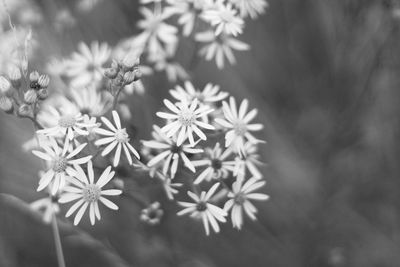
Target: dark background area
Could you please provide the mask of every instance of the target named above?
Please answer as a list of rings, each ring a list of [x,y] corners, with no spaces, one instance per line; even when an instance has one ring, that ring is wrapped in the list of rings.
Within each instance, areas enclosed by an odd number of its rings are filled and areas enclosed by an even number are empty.
[[[268,141],[259,151],[267,164],[261,168],[268,185],[264,191],[270,195],[270,201],[256,204],[259,210],[257,223],[246,219],[243,231],[234,230],[229,223],[222,226],[222,233],[206,237],[200,224],[186,218],[176,217],[176,205],[166,204],[166,214],[159,226],[150,227],[138,222],[140,208],[128,199],[121,197],[119,213],[104,212],[104,219],[93,228],[85,220],[80,226],[81,230],[73,229],[67,224],[63,225],[62,232],[67,266],[274,266],[332,266],[339,267],[400,266],[400,167],[399,161],[400,77],[400,7],[396,1],[342,0],[268,0],[270,6],[265,15],[247,23],[242,39],[253,47],[249,52],[236,53],[238,64],[219,71],[213,63],[201,62],[191,72],[193,82],[200,87],[211,81],[219,85],[238,99],[248,98],[252,107],[259,108],[258,120],[266,125],[259,137]],[[102,1],[89,12],[78,12],[75,7],[76,1],[32,1],[44,19],[32,29],[40,45],[30,63],[41,71],[51,56],[66,57],[73,51],[79,41],[89,42],[93,40],[105,41],[114,46],[120,39],[136,34],[135,23],[139,18],[136,1]],[[4,266],[56,266],[50,226],[43,226],[18,200],[2,195],[0,217],[0,263]],[[30,202],[44,195],[35,191],[40,163],[32,156],[22,151],[21,144],[31,137],[33,129],[30,123],[2,113],[0,117],[0,191]],[[154,113],[159,110],[172,85],[160,74],[144,81],[147,91],[146,95],[130,97],[133,124],[139,125],[139,139],[148,138],[152,123],[157,122]],[[65,8],[77,19],[75,25],[61,31],[55,28],[56,13]],[[194,49],[193,42],[184,41],[178,60],[188,67]]]

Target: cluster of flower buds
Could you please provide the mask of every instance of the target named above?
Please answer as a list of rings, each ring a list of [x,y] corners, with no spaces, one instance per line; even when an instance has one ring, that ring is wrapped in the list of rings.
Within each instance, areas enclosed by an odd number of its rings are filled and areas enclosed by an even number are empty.
[[[115,60],[112,62],[111,67],[105,70],[104,75],[111,80],[111,88],[119,88],[130,84],[140,79],[142,75],[139,66],[139,58],[135,57],[127,56],[125,59],[119,62]]]

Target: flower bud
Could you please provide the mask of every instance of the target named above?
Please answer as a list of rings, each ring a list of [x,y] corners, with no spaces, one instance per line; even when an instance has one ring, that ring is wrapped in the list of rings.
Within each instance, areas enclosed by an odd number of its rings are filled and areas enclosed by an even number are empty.
[[[40,76],[38,72],[37,71],[33,71],[32,73],[31,71],[29,78],[31,82],[38,82]]]
[[[9,76],[12,86],[17,89],[21,86],[21,79],[22,77],[21,72],[19,68],[15,66],[14,66],[9,69]]]
[[[8,92],[9,91],[11,87],[11,83],[3,76],[0,76],[0,92],[4,94]]]
[[[117,61],[113,60],[111,64],[111,68],[115,68],[113,69],[119,70],[120,67]]]
[[[14,109],[12,101],[9,97],[5,96],[0,96],[0,109],[7,113],[12,113]]]
[[[31,110],[30,106],[26,104],[22,104],[19,108],[18,111],[18,115],[21,116],[26,116],[30,115],[31,111]]]
[[[139,67],[138,66],[134,69],[135,77],[134,81],[135,81],[139,80],[142,76],[142,73]]]
[[[38,97],[40,100],[44,100],[47,99],[47,98],[49,94],[48,90],[45,88],[41,89],[37,92]]]
[[[105,70],[104,73],[105,76],[110,79],[115,79],[118,73],[118,70],[114,68],[109,68]]]
[[[38,78],[38,83],[41,88],[47,88],[49,84],[50,80],[49,76],[44,74],[45,75],[40,75],[39,80]]]
[[[128,71],[130,72],[126,72],[123,77],[124,84],[126,84],[126,85],[131,83],[135,80],[135,76],[136,76],[134,72],[132,71]]]
[[[136,54],[130,53],[123,59],[122,63],[123,67],[127,70],[133,70],[134,66],[137,65],[138,59],[135,55]]]
[[[33,89],[29,89],[31,90],[26,91],[24,95],[24,99],[25,103],[29,104],[33,104],[34,103],[38,100],[38,96],[35,90]]]

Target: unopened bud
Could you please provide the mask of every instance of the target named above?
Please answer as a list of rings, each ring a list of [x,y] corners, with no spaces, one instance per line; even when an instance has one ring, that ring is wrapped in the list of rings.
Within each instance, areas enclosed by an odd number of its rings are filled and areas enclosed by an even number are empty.
[[[38,98],[38,96],[35,90],[33,89],[29,89],[31,90],[26,91],[24,95],[24,99],[25,103],[30,104],[32,104],[36,102]]]
[[[142,73],[139,67],[138,66],[134,69],[135,77],[134,81],[136,81],[140,79],[141,79],[142,75]]]
[[[117,69],[118,70],[120,68],[118,62],[114,60],[113,60],[111,64],[111,68]]]
[[[30,106],[26,104],[22,104],[19,108],[18,111],[18,115],[22,116],[26,116],[30,115],[31,111],[31,110]]]
[[[125,85],[132,83],[135,79],[135,73],[132,71],[127,72],[125,73],[123,78],[124,84],[127,84]]]
[[[9,69],[9,76],[12,86],[18,90],[21,85],[21,76],[22,78],[21,72],[19,68],[15,66],[14,66]]]
[[[126,70],[133,70],[134,66],[137,65],[138,59],[135,55],[136,54],[130,53],[123,59],[122,63],[124,68],[126,68]]]
[[[38,83],[41,88],[47,88],[49,84],[50,80],[49,76],[44,74],[45,75],[40,75],[39,80],[38,78]]]
[[[11,83],[3,76],[0,76],[0,92],[4,94],[8,92],[9,91],[11,87]]]
[[[30,73],[29,78],[31,82],[36,82],[38,81],[40,76],[38,72],[36,71],[34,71]]]
[[[49,94],[48,90],[45,88],[41,89],[37,92],[38,97],[40,100],[44,100],[47,99],[47,98]]]
[[[105,70],[104,73],[105,76],[110,79],[115,79],[118,73],[118,70],[114,68],[109,68]]]
[[[5,96],[0,96],[0,109],[7,113],[12,113],[14,109],[13,106],[12,100],[9,97]]]

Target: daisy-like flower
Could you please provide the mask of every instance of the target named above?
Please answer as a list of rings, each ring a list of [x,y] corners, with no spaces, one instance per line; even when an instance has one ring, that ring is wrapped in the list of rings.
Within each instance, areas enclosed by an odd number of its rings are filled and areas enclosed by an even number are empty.
[[[199,54],[205,58],[205,60],[210,61],[215,58],[216,63],[218,68],[220,69],[224,68],[224,57],[226,57],[230,64],[235,64],[236,60],[234,55],[232,49],[239,51],[245,51],[250,49],[249,45],[230,36],[223,34],[216,37],[212,31],[207,31],[196,34],[195,39],[199,42],[207,44],[199,50]]]
[[[174,178],[177,171],[180,159],[183,161],[185,167],[192,171],[194,174],[195,168],[189,159],[187,154],[196,154],[204,152],[202,149],[197,149],[187,144],[178,145],[176,135],[174,135],[170,138],[166,136],[158,126],[153,126],[154,130],[152,134],[154,140],[148,141],[143,141],[143,145],[149,148],[154,149],[159,151],[159,154],[150,159],[147,165],[151,168],[157,165],[162,163],[163,167],[162,172],[165,176],[170,168],[170,178]]]
[[[231,155],[231,151],[228,149],[224,151],[221,148],[219,143],[217,143],[214,148],[205,148],[205,154],[207,155],[207,159],[197,160],[198,161],[193,161],[193,165],[197,167],[204,166],[206,167],[195,180],[194,183],[197,184],[201,183],[204,180],[209,181],[212,179],[226,178],[229,172],[233,172],[235,162],[226,159]]]
[[[80,221],[87,208],[89,207],[89,216],[91,224],[94,225],[96,218],[100,221],[101,217],[98,203],[99,201],[109,208],[114,210],[118,210],[118,206],[103,196],[115,196],[120,195],[123,191],[116,189],[109,189],[105,190],[101,189],[115,176],[115,172],[111,170],[111,166],[108,166],[103,172],[95,184],[94,179],[94,173],[92,163],[90,160],[87,166],[87,176],[80,166],[76,166],[76,173],[75,178],[70,179],[71,185],[64,187],[64,193],[60,196],[59,203],[66,203],[76,201],[66,213],[66,217],[68,217],[77,211],[74,220],[74,225],[77,225]]]
[[[195,144],[193,132],[202,140],[206,140],[208,138],[206,136],[200,128],[211,130],[215,130],[215,127],[211,125],[200,120],[200,119],[213,111],[214,110],[207,106],[199,107],[197,98],[190,103],[184,99],[180,102],[175,105],[171,102],[165,98],[164,103],[167,108],[175,114],[163,112],[156,112],[157,116],[172,121],[161,129],[168,137],[172,137],[174,135],[179,131],[177,139],[177,146],[179,146],[188,138],[191,145],[194,146]]]
[[[99,44],[98,42],[92,42],[90,49],[86,44],[82,43],[79,44],[78,47],[79,52],[74,52],[70,59],[65,60],[64,67],[65,75],[71,78],[71,86],[75,88],[85,87],[94,83],[95,84],[102,80],[103,76],[103,69],[104,65],[109,59],[111,54],[111,50],[106,43]]]
[[[270,196],[260,193],[254,193],[254,191],[260,188],[265,185],[265,181],[259,181],[259,179],[253,177],[243,184],[239,181],[234,182],[232,186],[232,191],[228,193],[229,200],[225,203],[224,210],[227,211],[231,210],[231,217],[232,223],[234,228],[241,229],[243,222],[243,210],[252,220],[256,220],[256,216],[257,210],[255,206],[249,200],[268,200]]]
[[[144,19],[140,20],[137,24],[138,28],[142,29],[144,31],[134,39],[134,46],[139,47],[146,48],[149,53],[154,55],[159,54],[164,54],[165,47],[171,46],[175,46],[178,40],[177,34],[179,30],[174,26],[165,23],[165,20],[171,15],[167,13],[157,9],[153,13],[149,8],[143,7],[138,11],[143,15]]]
[[[89,133],[86,129],[95,126],[93,124],[85,122],[82,114],[77,111],[76,106],[71,103],[69,105],[65,105],[59,110],[51,106],[47,106],[46,110],[39,114],[39,121],[45,122],[49,127],[44,129],[38,130],[37,133],[42,134],[47,136],[58,137],[66,137],[66,141],[67,143],[71,140],[78,135],[88,135]]]
[[[229,94],[227,92],[223,92],[219,91],[219,85],[213,85],[210,83],[206,84],[205,88],[201,91],[195,88],[190,81],[185,81],[184,87],[178,85],[173,89],[169,91],[172,96],[179,101],[186,101],[190,102],[194,100],[194,99],[198,99],[199,103],[203,105],[207,105],[211,106],[213,103],[221,101],[226,98]]]
[[[189,213],[191,217],[197,218],[202,220],[205,230],[207,236],[210,232],[209,225],[213,228],[214,232],[218,233],[220,230],[218,223],[219,222],[225,223],[226,221],[227,212],[217,206],[210,203],[210,200],[219,186],[219,183],[216,183],[210,188],[208,192],[202,191],[199,196],[189,191],[187,193],[190,198],[194,201],[194,203],[186,202],[178,202],[184,209],[178,212],[178,216],[184,215]]]
[[[160,223],[161,217],[162,217],[164,213],[159,202],[155,202],[151,204],[146,208],[141,211],[140,220],[150,225],[156,225]]]
[[[112,99],[110,94],[103,94],[103,92],[97,91],[95,87],[91,86],[80,89],[74,89],[70,90],[73,102],[75,103],[81,114],[85,115],[94,116],[100,116],[107,112],[110,108],[112,104]]]
[[[258,171],[257,165],[261,165],[262,164],[259,160],[259,156],[257,153],[257,147],[255,144],[248,142],[247,141],[244,145],[243,153],[242,157],[236,157],[235,162],[235,166],[233,172],[234,176],[237,176],[239,180],[243,180],[246,175],[246,171],[248,170],[252,176],[253,177],[257,179],[261,179],[263,176],[259,170]]]
[[[248,107],[248,100],[244,99],[241,103],[239,110],[237,110],[236,103],[235,99],[231,96],[228,103],[224,101],[223,104],[223,111],[225,119],[216,118],[215,121],[219,124],[224,127],[228,130],[225,136],[225,147],[232,147],[233,150],[241,155],[245,154],[244,153],[244,145],[246,140],[253,144],[257,143],[262,142],[254,137],[250,132],[255,131],[259,131],[264,128],[262,124],[250,124],[257,114],[257,109],[254,109],[247,113]]]
[[[253,19],[257,18],[257,16],[264,13],[266,8],[268,7],[268,4],[266,0],[231,0],[229,1],[239,9],[240,15],[243,19],[249,16]]]
[[[228,35],[238,36],[237,35],[243,33],[244,20],[237,15],[237,11],[234,9],[230,3],[224,4],[220,1],[218,1],[215,6],[215,8],[210,9],[203,11],[202,18],[210,23],[215,29],[215,35],[219,36],[222,32]]]
[[[118,166],[122,150],[123,149],[126,157],[130,165],[132,165],[133,161],[131,156],[131,152],[137,159],[141,159],[138,153],[129,142],[130,138],[126,131],[126,129],[121,127],[121,123],[120,118],[117,112],[113,109],[112,114],[115,126],[105,117],[101,117],[102,122],[107,126],[109,130],[100,128],[92,129],[95,133],[106,136],[106,137],[100,139],[95,142],[95,145],[99,146],[108,144],[101,154],[103,157],[107,155],[116,147],[113,163],[114,167]]]
[[[74,165],[83,164],[87,162],[91,159],[91,155],[75,159],[74,157],[80,153],[87,144],[85,143],[79,146],[70,152],[68,152],[69,146],[65,141],[63,149],[61,149],[54,138],[50,138],[50,145],[47,143],[42,143],[41,146],[45,152],[37,150],[33,150],[32,153],[38,157],[44,160],[48,163],[49,168],[41,177],[37,191],[41,191],[45,188],[53,181],[51,192],[54,196],[60,188],[64,187],[66,177],[75,175],[75,170],[71,167]]]

